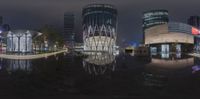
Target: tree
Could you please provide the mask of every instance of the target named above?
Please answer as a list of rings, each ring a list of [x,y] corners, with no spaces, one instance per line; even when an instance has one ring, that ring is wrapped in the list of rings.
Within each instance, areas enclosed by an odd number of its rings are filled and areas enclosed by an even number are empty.
[[[43,26],[39,31],[43,34],[41,36],[36,39],[38,43],[39,43],[44,46],[44,42],[47,41],[48,42],[48,46],[51,48],[55,47],[53,46],[55,45],[60,48],[62,48],[64,44],[64,42],[63,38],[61,34],[57,29],[52,26],[48,25]]]

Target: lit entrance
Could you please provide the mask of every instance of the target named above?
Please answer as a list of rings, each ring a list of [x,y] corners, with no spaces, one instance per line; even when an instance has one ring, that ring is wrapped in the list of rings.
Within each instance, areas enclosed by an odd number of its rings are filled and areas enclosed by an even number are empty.
[[[169,44],[162,44],[161,47],[161,53],[169,53]]]

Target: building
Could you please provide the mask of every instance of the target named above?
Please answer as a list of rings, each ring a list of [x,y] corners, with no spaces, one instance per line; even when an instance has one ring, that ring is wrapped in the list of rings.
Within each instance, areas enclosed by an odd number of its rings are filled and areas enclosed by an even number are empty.
[[[167,24],[158,25],[150,28],[149,28],[145,30],[145,45],[149,46],[150,48],[151,53],[155,53],[159,52],[163,53],[176,52],[192,52],[193,50],[194,41],[194,37],[195,36],[191,35],[195,33],[195,28],[194,28],[191,26],[183,23],[171,22]]]
[[[133,56],[148,56],[149,55],[149,51],[148,47],[142,46],[135,47],[131,46],[129,46],[125,48],[125,53],[127,53]]]
[[[200,29],[200,16],[190,16],[188,20],[188,24],[198,29]],[[199,53],[200,51],[200,37],[199,36],[195,36],[194,39],[194,51]],[[196,34],[199,35],[199,33]]]
[[[199,29],[200,27],[200,16],[190,16],[188,20],[188,24]]]
[[[6,52],[9,53],[32,53],[33,51],[33,39],[34,39],[39,36],[43,34],[35,31],[27,30],[13,30],[11,31],[4,32],[0,35],[4,38],[4,43],[6,43]]]
[[[147,29],[153,26],[154,26],[167,23],[169,22],[169,15],[167,10],[151,10],[149,11],[143,12],[142,25],[143,23],[142,27],[143,31],[143,41],[145,38],[144,33],[145,29]]]
[[[117,12],[116,8],[112,5],[106,4],[90,4],[83,8],[82,14],[83,20],[83,34],[84,50],[95,51],[102,51],[113,52],[116,45],[117,33]]]
[[[74,45],[75,41],[75,37],[74,28],[75,18],[73,13],[65,13],[64,16],[64,32],[63,37],[64,35],[64,40],[67,46],[68,47],[72,48]]]
[[[4,24],[3,23],[3,18],[4,17],[0,16],[0,25]]]

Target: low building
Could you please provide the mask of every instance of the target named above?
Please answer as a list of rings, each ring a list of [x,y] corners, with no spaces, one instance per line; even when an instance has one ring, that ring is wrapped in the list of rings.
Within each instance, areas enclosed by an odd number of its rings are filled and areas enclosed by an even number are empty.
[[[127,53],[133,56],[148,56],[149,55],[149,51],[148,47],[142,46],[137,47],[129,46],[125,48],[125,53]]]
[[[25,30],[14,30],[10,31],[4,32],[0,35],[4,38],[4,41],[6,45],[6,52],[9,53],[32,53],[33,51],[33,39],[41,35],[43,33],[35,32],[37,31]]]
[[[195,32],[195,28],[194,28],[191,26],[183,23],[171,22],[166,24],[160,25],[159,25],[149,28],[145,30],[145,45],[149,47],[151,52],[151,53],[155,53],[159,52],[163,53],[176,52],[192,52],[194,47],[194,36],[191,34],[195,34],[192,32]]]

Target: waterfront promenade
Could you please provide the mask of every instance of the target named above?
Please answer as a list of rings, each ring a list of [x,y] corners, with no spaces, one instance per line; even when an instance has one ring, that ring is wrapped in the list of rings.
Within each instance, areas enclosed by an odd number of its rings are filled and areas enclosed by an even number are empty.
[[[32,55],[12,55],[4,54],[0,54],[0,58],[7,59],[18,59],[25,60],[28,59],[26,60],[31,59],[38,59],[47,57],[58,54],[63,53],[69,52],[68,51],[66,48],[65,50],[61,50],[56,52],[47,53]]]
[[[195,57],[196,57],[200,58],[200,54],[198,53],[189,53],[188,55]]]

